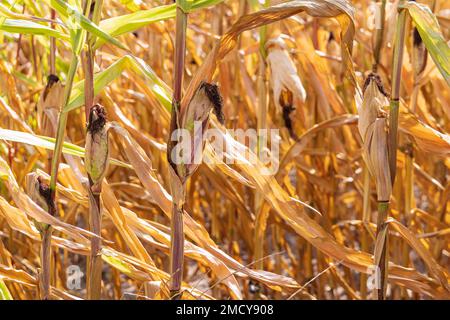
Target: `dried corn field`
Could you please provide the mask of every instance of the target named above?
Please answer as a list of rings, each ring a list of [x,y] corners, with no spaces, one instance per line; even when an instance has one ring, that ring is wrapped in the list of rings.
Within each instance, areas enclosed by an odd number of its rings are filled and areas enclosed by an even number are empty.
[[[450,89],[450,2],[443,0],[402,1],[340,0],[293,1],[197,0],[157,1],[119,0],[1,0],[0,11],[0,299],[308,299],[450,299]],[[176,143],[184,141],[194,149],[180,154]],[[271,132],[271,137],[251,136],[254,132]],[[196,135],[178,137],[177,130]],[[230,133],[244,132],[243,140]]]

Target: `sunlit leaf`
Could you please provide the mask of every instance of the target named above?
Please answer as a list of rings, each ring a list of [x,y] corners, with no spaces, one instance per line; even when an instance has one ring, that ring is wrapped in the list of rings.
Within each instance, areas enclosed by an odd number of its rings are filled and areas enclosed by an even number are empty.
[[[170,89],[167,86],[143,60],[130,55],[126,55],[116,61],[106,69],[94,75],[94,91],[96,95],[109,84],[120,76],[124,71],[128,71],[143,77],[149,81],[150,88],[158,99],[166,108],[170,109],[171,105]],[[64,111],[68,112],[84,104],[84,80],[74,85],[69,103],[65,108]]]
[[[100,28],[110,35],[114,37],[127,33],[135,31],[149,24],[156,22],[174,18],[176,14],[176,4],[169,4],[171,5],[160,6],[147,10],[137,11],[133,13],[103,20],[100,24]],[[191,5],[187,11],[191,12],[212,6],[222,2],[225,0],[199,0],[195,1],[190,1]],[[96,46],[99,46],[103,41],[98,41]]]
[[[0,300],[13,300],[13,299],[6,285],[3,280],[0,280]]]
[[[412,18],[417,29],[428,51],[444,78],[450,87],[450,48],[443,36],[441,29],[437,20],[427,5],[421,4],[414,1],[410,1],[404,4]]]
[[[0,29],[6,32],[24,34],[42,35],[44,36],[53,37],[61,39],[68,40],[68,36],[64,34],[59,31],[44,25],[30,21],[22,20],[11,19],[7,18],[0,24]]]
[[[44,148],[49,150],[53,150],[54,148],[55,139],[49,137],[34,135],[29,133],[11,130],[5,129],[0,128],[0,139],[4,140],[17,142]],[[68,154],[80,157],[84,157],[85,152],[84,148],[64,141],[62,152]],[[124,167],[129,167],[129,165],[118,160],[111,159],[111,163]]]
[[[107,42],[113,44],[122,49],[127,50],[126,46],[121,43],[106,33],[83,15],[83,14],[79,12],[77,8],[73,6],[62,0],[51,0],[51,4],[54,9],[60,14],[69,19],[75,25],[73,26],[78,26],[93,34]]]

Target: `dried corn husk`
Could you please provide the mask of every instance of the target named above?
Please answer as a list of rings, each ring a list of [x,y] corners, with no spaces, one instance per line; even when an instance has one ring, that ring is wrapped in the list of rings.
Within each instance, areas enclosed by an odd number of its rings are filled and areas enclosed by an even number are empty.
[[[109,162],[109,148],[108,131],[109,127],[106,123],[106,113],[104,107],[99,105],[95,105],[90,109],[89,121],[87,129],[85,151],[86,149],[85,164],[86,170],[92,183],[91,186],[93,193],[100,193],[101,189],[101,184],[107,170]]]
[[[286,45],[281,38],[277,38],[267,41],[266,48],[268,52],[267,59],[271,72],[271,82],[274,94],[275,104],[279,107],[293,107],[293,98],[297,97],[300,101],[304,102],[306,98],[306,92],[301,81],[294,64],[286,49]]]
[[[168,151],[169,161],[183,184],[188,177],[194,173],[201,161],[205,140],[204,134],[209,124],[210,111],[213,110],[220,122],[223,122],[222,103],[222,98],[217,85],[204,82],[202,82],[193,96],[186,109],[185,107],[178,117],[177,129],[185,129],[184,133],[190,135],[186,137],[181,136],[171,137],[178,139],[176,143],[169,144]],[[187,145],[183,139],[189,138],[190,148],[184,148]],[[183,155],[179,153],[187,150],[191,152],[187,155]],[[182,150],[176,146],[184,149]]]
[[[54,127],[52,123],[55,123],[59,112],[63,103],[64,86],[56,75],[49,75],[48,78],[47,84],[42,92],[37,105],[37,116],[39,131],[42,135],[51,137],[55,136],[55,132]]]
[[[47,212],[52,214],[55,212],[53,204],[51,199],[50,190],[48,185],[37,173],[33,172],[26,175],[25,179],[26,185],[26,189],[29,196],[37,205]],[[51,226],[45,223],[38,222],[37,220],[33,219],[35,225],[41,234]]]
[[[364,85],[364,94],[362,103],[358,111],[359,115],[358,128],[362,138],[363,138],[363,141],[368,141],[370,137],[369,134],[370,134],[369,130],[370,126],[374,123],[377,117],[385,117],[386,113],[383,109],[383,107],[387,106],[389,103],[381,83],[381,81],[378,75],[372,73],[368,76]]]
[[[271,84],[273,89],[275,104],[280,108],[282,108],[283,118],[286,127],[293,138],[296,138],[292,125],[290,114],[295,110],[294,103],[294,98],[297,97],[302,102],[304,102],[306,98],[306,92],[301,81],[296,68],[286,49],[286,45],[280,36],[279,38],[269,40],[266,44],[266,48],[268,52],[267,60],[271,70]]]
[[[377,118],[374,123],[372,136],[370,140],[370,147],[368,157],[369,166],[376,179],[377,197],[379,201],[389,201],[391,193],[391,183],[387,147],[387,118]]]
[[[359,117],[358,128],[363,140],[363,155],[372,176],[376,179],[377,195],[378,201],[389,201],[391,191],[391,183],[388,157],[387,134],[387,121],[386,114],[383,109],[388,103],[381,81],[378,75],[372,73],[368,77],[365,84],[365,90],[362,104],[359,110]]]

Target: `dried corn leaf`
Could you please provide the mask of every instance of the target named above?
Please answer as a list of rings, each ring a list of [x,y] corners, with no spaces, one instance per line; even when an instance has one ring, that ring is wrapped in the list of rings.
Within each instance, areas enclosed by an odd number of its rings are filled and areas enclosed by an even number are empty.
[[[6,162],[0,157],[0,177],[5,181],[11,195],[17,205],[31,217],[39,222],[51,225],[56,229],[83,243],[89,242],[86,237],[90,237],[97,236],[90,232],[78,227],[65,223],[54,217],[40,207],[34,202],[33,202],[29,196],[20,189],[14,177],[14,176]]]
[[[448,134],[442,133],[432,128],[421,121],[413,114],[409,112],[406,109],[402,108],[399,117],[399,126],[400,130],[407,133],[413,137],[417,144],[419,148],[426,152],[428,152],[442,156],[448,156],[450,153],[450,137]]]
[[[172,197],[159,182],[151,165],[151,161],[137,143],[129,136],[128,132],[115,123],[111,123],[113,129],[122,136],[124,150],[128,158],[140,180],[143,185],[152,197],[152,201],[159,206],[168,217],[171,217],[171,205]],[[256,271],[246,267],[233,259],[217,247],[203,226],[194,221],[188,213],[184,212],[183,220],[185,225],[185,232],[188,237],[214,256],[225,262],[228,267],[237,270],[257,280],[272,286],[279,286],[296,287],[299,285],[292,279],[268,272]]]

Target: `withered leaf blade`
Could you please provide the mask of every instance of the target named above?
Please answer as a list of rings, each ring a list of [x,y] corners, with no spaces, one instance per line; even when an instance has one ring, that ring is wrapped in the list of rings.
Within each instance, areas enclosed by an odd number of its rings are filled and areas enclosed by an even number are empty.
[[[450,134],[440,132],[437,130],[432,128],[418,119],[415,115],[408,111],[405,107],[401,107],[399,117],[399,129],[404,132],[412,136],[420,149],[426,152],[430,152],[447,158],[450,153]]]

